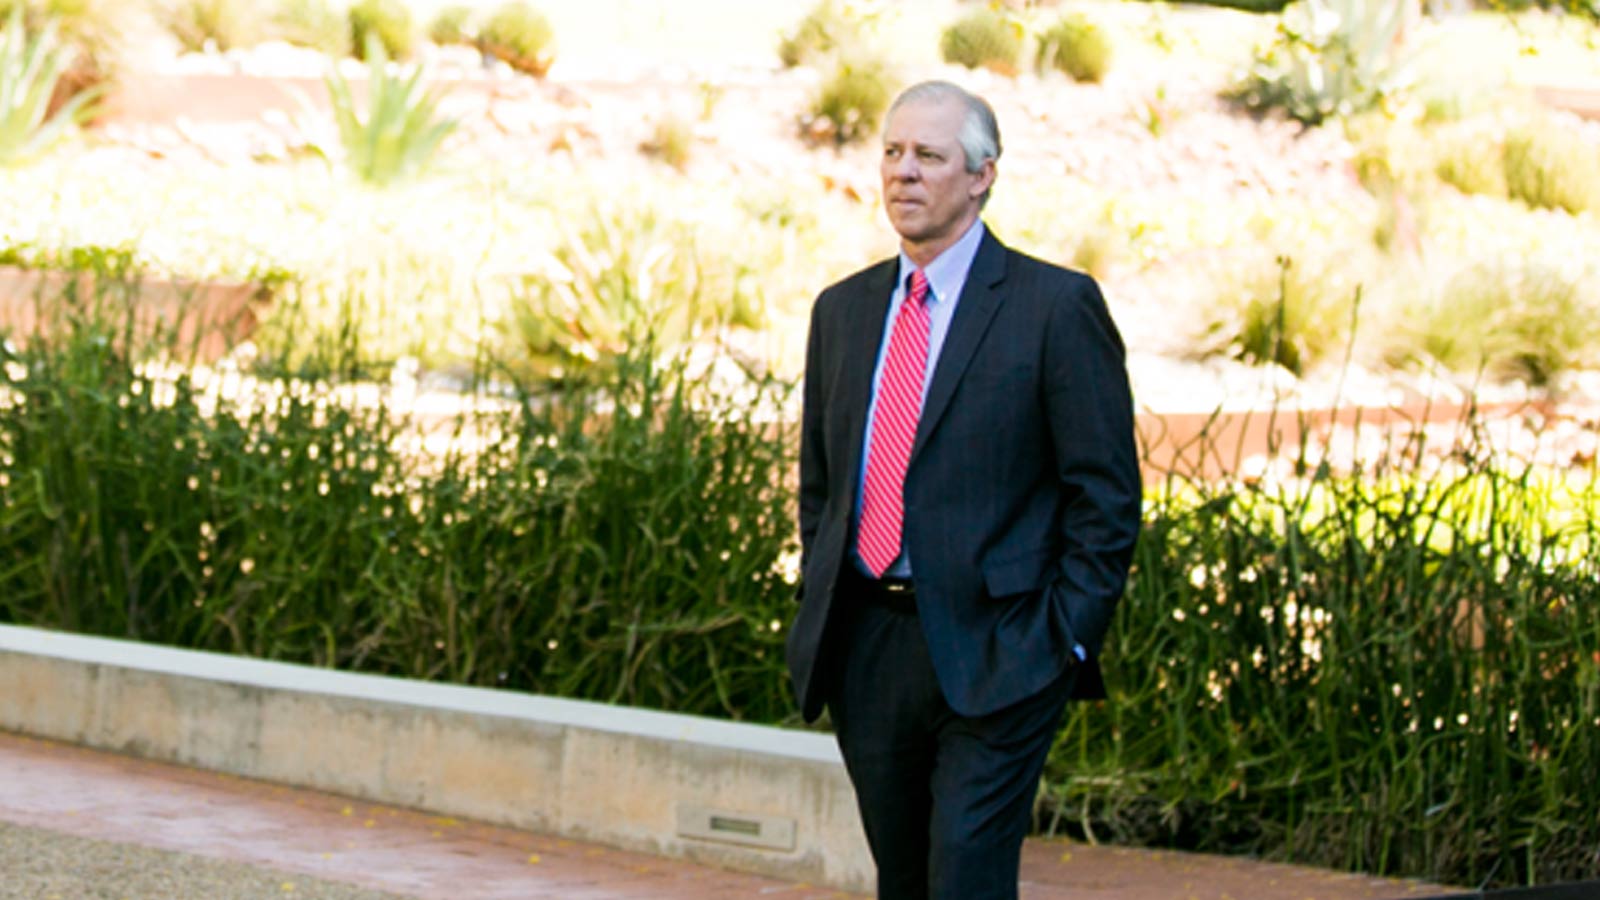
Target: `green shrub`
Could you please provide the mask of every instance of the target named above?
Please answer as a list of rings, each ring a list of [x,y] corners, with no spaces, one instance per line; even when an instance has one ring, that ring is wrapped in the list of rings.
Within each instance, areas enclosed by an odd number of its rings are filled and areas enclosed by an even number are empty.
[[[464,395],[454,450],[429,457],[407,450],[422,431],[378,385],[252,377],[248,372],[180,369],[143,362],[106,339],[121,327],[114,319],[84,318],[71,332],[0,349],[0,619],[280,660],[769,722],[792,716],[782,680],[784,628],[793,606],[795,541],[787,474],[793,470],[793,427],[772,418],[792,392],[788,384],[753,378],[735,392],[640,342],[613,368],[560,386],[525,384],[515,394]]]
[[[972,12],[947,27],[941,35],[940,50],[944,61],[973,69],[983,67],[1004,75],[1016,74],[1021,53],[1023,36],[1020,24],[998,12],[985,8]]]
[[[469,29],[473,9],[465,5],[457,4],[444,7],[439,10],[429,24],[427,32],[430,41],[439,46],[474,43],[475,38]]]
[[[1202,355],[1220,354],[1253,364],[1276,364],[1297,375],[1331,359],[1348,344],[1360,288],[1330,266],[1320,266],[1282,257],[1270,263],[1265,259],[1245,260],[1231,277],[1222,279],[1212,288],[1216,300],[1206,309],[1196,347]]]
[[[1583,803],[1600,748],[1600,547],[1592,520],[1600,499],[1590,480],[1524,466],[1500,467],[1464,426],[1456,443],[1445,438],[1436,453],[1398,436],[1388,461],[1369,457],[1348,477],[1322,468],[1318,455],[1281,451],[1268,459],[1289,474],[1264,480],[1172,474],[1148,496],[1134,571],[1103,654],[1115,702],[1073,705],[1046,770],[1041,819],[1076,839],[1240,854],[1453,884],[1547,884],[1591,877],[1598,826]],[[1230,451],[1236,438],[1220,429],[1197,441],[1200,456]]]
[[[253,45],[261,40],[261,23],[253,5],[243,0],[168,0],[157,8],[162,23],[185,50],[196,52],[211,49],[221,51]]]
[[[364,55],[368,63],[366,116],[359,112],[348,82],[334,65],[325,78],[346,166],[362,181],[377,187],[418,174],[431,160],[444,140],[459,123],[438,114],[438,93],[422,84],[423,71],[420,65],[391,74],[383,45],[374,34],[368,34]]]
[[[1409,7],[1408,0],[1298,0],[1283,11],[1276,42],[1258,53],[1243,81],[1229,92],[1229,98],[1255,110],[1279,110],[1308,125],[1317,125],[1330,118],[1349,116],[1371,108],[1403,87],[1407,76],[1396,55],[1396,45]]]
[[[886,65],[875,59],[858,58],[839,60],[833,72],[822,85],[812,104],[809,117],[802,121],[802,134],[810,142],[843,145],[865,140],[876,134],[883,116],[892,101],[895,87]]]
[[[864,23],[848,12],[835,0],[821,0],[791,29],[781,36],[778,49],[778,55],[784,67],[789,68],[804,64],[816,64],[841,51],[847,52],[859,49],[864,37]]]
[[[1469,267],[1449,281],[1436,298],[1407,310],[1392,335],[1388,356],[1396,364],[1433,361],[1467,377],[1483,371],[1498,380],[1515,379],[1540,388],[1551,386],[1560,375],[1600,363],[1600,305],[1589,295],[1583,282],[1551,269],[1534,266],[1488,264]]]
[[[548,19],[531,5],[520,0],[512,0],[497,8],[481,28],[479,39],[484,50],[519,71],[541,79],[554,61],[554,31]]]
[[[496,355],[534,378],[563,377],[592,370],[614,368],[638,335],[650,334],[660,350],[671,353],[726,326],[754,327],[760,323],[760,311],[739,283],[736,272],[720,271],[716,257],[699,253],[693,225],[664,219],[653,210],[621,206],[600,206],[564,234],[552,253],[553,270],[528,273],[522,278],[507,325],[506,348]]]
[[[1497,197],[1508,197],[1507,170],[1504,148],[1494,136],[1479,131],[1450,137],[1439,148],[1435,161],[1435,174],[1443,181],[1464,193]]]
[[[1505,139],[1505,179],[1510,196],[1535,207],[1565,210],[1574,214],[1587,210],[1600,210],[1600,148],[1568,130],[1553,124],[1542,126],[1526,126],[1512,130]]]
[[[1100,82],[1110,66],[1112,47],[1109,39],[1101,28],[1082,14],[1065,16],[1039,35],[1035,69],[1041,72],[1054,68],[1079,82]]]
[[[64,135],[67,129],[88,116],[98,91],[92,90],[78,93],[52,114],[50,106],[59,84],[72,63],[73,50],[61,44],[53,26],[47,26],[34,37],[26,33],[21,9],[12,9],[0,34],[0,165],[24,161],[45,151]]]
[[[351,39],[353,30],[345,15],[334,8],[328,0],[280,0],[271,13],[270,26],[274,35],[291,44],[321,51],[338,58],[350,55],[352,51]]]
[[[409,8],[403,0],[357,0],[349,9],[351,47],[358,58],[364,59],[369,35],[375,38],[390,59],[407,59],[412,53],[415,41],[414,24]]]
[[[657,118],[650,138],[641,145],[641,150],[677,170],[682,171],[686,169],[694,144],[693,127],[681,117],[668,113]]]

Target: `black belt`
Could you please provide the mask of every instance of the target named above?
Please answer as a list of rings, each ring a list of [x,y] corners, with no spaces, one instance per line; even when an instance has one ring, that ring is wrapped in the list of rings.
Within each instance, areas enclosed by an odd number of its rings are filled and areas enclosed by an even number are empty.
[[[850,563],[846,562],[847,583],[851,594],[861,602],[909,615],[917,615],[915,584],[909,579],[887,578],[883,579],[873,579],[859,572]]]

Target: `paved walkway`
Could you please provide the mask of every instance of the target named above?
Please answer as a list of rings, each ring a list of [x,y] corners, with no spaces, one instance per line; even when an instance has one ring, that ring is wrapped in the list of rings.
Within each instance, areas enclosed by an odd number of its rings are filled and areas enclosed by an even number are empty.
[[[142,900],[292,898],[296,900],[386,900],[386,896],[462,900],[564,900],[774,897],[789,900],[848,896],[804,884],[791,884],[572,841],[436,816],[0,733],[0,898]],[[1023,857],[1024,898],[1031,900],[1400,900],[1444,893],[1437,887],[1236,859],[1031,840]]]

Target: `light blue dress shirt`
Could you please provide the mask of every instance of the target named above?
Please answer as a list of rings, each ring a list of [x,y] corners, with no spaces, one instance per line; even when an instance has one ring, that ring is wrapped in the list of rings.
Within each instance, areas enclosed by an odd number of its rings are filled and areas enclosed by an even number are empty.
[[[924,303],[930,315],[929,345],[923,384],[923,397],[925,401],[961,292],[985,231],[982,221],[976,221],[958,241],[935,258],[923,271],[930,288]],[[867,465],[872,441],[872,425],[878,400],[880,382],[894,323],[905,300],[910,277],[918,268],[902,250],[899,256],[899,272],[886,315],[886,321],[874,371],[858,475],[855,515],[858,527]],[[911,574],[909,560],[902,544],[901,553],[885,572],[884,578],[909,578]],[[870,577],[870,572],[852,547],[852,558],[860,571]]]

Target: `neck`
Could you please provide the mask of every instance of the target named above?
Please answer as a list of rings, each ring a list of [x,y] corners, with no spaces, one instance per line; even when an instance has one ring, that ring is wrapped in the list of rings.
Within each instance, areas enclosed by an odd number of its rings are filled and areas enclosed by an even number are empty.
[[[902,251],[919,268],[925,268],[956,243],[972,228],[978,217],[974,214],[944,235],[921,241],[902,238],[901,247]]]

